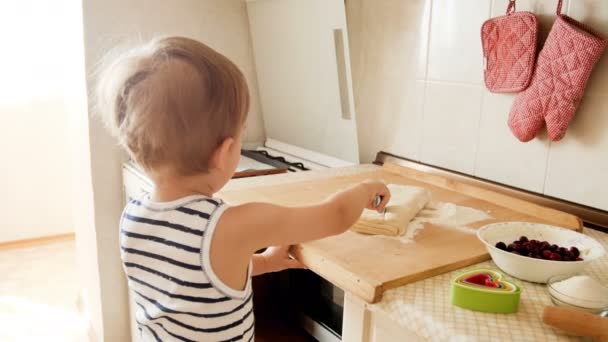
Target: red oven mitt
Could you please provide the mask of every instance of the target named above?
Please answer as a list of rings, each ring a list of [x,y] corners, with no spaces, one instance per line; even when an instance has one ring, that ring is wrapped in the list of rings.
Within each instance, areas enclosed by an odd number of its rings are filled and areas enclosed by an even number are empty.
[[[525,142],[532,140],[546,122],[549,137],[553,141],[557,141],[563,138],[569,124],[573,118],[581,100],[588,79],[594,66],[599,59],[608,43],[598,34],[583,24],[561,13],[562,0],[558,1],[557,18],[539,55],[530,86],[524,91],[517,95],[511,109],[508,122],[511,131],[520,141]]]

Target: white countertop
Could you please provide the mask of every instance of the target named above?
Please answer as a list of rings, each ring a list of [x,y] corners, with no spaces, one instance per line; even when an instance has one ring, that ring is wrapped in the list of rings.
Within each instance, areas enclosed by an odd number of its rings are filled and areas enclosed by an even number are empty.
[[[579,341],[584,339],[567,335],[542,323],[542,314],[545,306],[552,304],[545,285],[522,282],[523,290],[518,314],[492,314],[472,311],[453,306],[450,301],[450,281],[458,273],[470,268],[487,267],[496,267],[492,262],[488,261],[397,288],[385,292],[382,299],[379,303],[367,305],[370,310],[377,310],[422,340],[439,341]],[[257,186],[295,182],[301,180],[316,179],[373,170],[378,166],[366,165],[362,169],[342,168],[319,171],[310,171],[293,174],[268,176],[234,180],[228,184],[227,191]],[[585,271],[603,283],[608,283],[608,255],[591,264]],[[608,234],[585,228],[584,233],[600,241],[608,250]]]
[[[472,311],[453,306],[450,301],[450,281],[458,273],[470,268],[487,267],[496,267],[493,262],[488,261],[463,269],[447,273],[391,290],[386,291],[380,303],[369,305],[370,310],[379,310],[398,324],[423,340],[442,341],[579,341],[583,339],[565,334],[542,323],[542,317],[544,306],[553,305],[545,285],[537,284],[521,281],[523,289],[518,313],[512,314],[494,314]],[[588,265],[584,272],[605,284],[608,283],[608,254]],[[597,239],[604,247],[608,249],[608,234],[586,228],[583,233]]]

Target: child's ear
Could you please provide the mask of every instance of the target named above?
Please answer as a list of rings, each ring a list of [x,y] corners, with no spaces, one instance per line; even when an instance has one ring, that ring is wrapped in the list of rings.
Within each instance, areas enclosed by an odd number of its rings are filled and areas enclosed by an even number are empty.
[[[228,137],[222,141],[222,142],[214,152],[212,157],[210,161],[210,169],[218,169],[223,170],[226,164],[229,159],[231,150],[235,142],[234,138]]]

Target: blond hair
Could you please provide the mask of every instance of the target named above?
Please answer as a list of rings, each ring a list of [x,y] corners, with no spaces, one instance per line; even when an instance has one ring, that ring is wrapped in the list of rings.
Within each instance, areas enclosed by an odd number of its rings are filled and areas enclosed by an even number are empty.
[[[211,156],[224,139],[236,136],[246,118],[249,107],[249,94],[245,78],[239,69],[224,56],[202,43],[184,37],[168,37],[154,40],[148,44],[130,50],[111,60],[103,66],[97,85],[98,110],[105,123],[132,157],[141,165],[148,170],[167,166],[184,175],[208,171],[208,163]]]

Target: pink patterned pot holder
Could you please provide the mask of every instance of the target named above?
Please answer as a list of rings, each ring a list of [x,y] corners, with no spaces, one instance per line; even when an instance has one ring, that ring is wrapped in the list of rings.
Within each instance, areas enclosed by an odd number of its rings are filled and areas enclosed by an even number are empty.
[[[526,89],[530,82],[533,72],[537,47],[538,21],[535,15],[530,12],[515,12],[515,1],[511,0],[509,4],[506,15],[490,19],[484,22],[481,28],[481,36],[484,59],[484,81],[488,90],[495,93],[505,93],[516,92]]]

